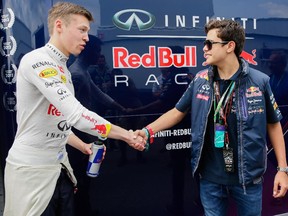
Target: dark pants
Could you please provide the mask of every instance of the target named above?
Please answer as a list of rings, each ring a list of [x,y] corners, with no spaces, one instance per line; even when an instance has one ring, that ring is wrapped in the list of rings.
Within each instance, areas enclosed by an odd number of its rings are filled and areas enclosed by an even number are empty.
[[[61,173],[58,179],[54,193],[46,209],[41,216],[74,216],[74,188],[72,183],[67,174],[65,169],[61,168]]]

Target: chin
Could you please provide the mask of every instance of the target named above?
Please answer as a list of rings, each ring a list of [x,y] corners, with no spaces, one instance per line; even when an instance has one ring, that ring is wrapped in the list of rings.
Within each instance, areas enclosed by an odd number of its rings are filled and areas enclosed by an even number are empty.
[[[82,51],[81,49],[80,51],[76,51],[72,53],[74,56],[78,56]]]

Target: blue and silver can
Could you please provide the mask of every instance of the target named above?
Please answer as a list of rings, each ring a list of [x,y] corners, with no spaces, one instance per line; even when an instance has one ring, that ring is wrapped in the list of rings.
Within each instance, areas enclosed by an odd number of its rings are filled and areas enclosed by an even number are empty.
[[[86,174],[91,177],[96,177],[99,175],[99,171],[101,164],[104,151],[104,144],[93,143],[92,146],[92,152],[93,152],[89,157],[89,159]]]

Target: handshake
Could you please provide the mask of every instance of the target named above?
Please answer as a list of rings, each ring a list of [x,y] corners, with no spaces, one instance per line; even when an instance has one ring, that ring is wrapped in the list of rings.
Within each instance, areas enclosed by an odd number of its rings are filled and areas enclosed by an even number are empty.
[[[127,144],[137,150],[141,151],[146,150],[144,151],[148,151],[150,144],[152,144],[154,135],[153,131],[148,126],[140,130],[134,130],[136,131],[129,130],[128,133],[129,133],[128,140],[126,140]]]

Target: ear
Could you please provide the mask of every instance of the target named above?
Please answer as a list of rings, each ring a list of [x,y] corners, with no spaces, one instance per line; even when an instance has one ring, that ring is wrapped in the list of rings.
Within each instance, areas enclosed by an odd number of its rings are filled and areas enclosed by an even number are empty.
[[[63,21],[60,19],[56,19],[55,24],[55,29],[58,33],[62,32],[63,27],[64,25]]]
[[[229,53],[234,52],[236,45],[237,44],[233,41],[229,41],[228,45],[227,43],[228,47],[227,52]]]

